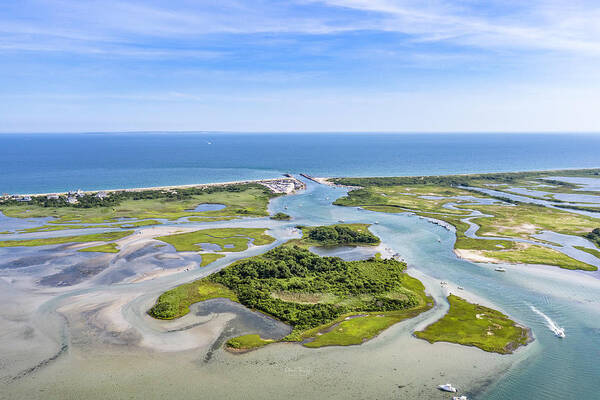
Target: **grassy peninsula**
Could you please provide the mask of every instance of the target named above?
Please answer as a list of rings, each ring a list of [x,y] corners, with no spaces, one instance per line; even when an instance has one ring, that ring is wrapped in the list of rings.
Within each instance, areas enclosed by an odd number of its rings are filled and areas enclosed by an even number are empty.
[[[448,299],[450,306],[448,313],[442,318],[421,331],[415,332],[415,336],[433,343],[442,341],[477,347],[485,351],[506,354],[511,353],[519,347],[527,344],[530,340],[529,330],[518,325],[500,312],[477,304],[473,304],[455,295],[449,295]]]
[[[135,231],[121,231],[84,235],[36,239],[22,240],[14,240],[0,241],[0,247],[34,246],[40,246],[73,243],[82,243],[102,241],[107,242],[120,239],[130,235]]]
[[[312,240],[308,234],[307,238],[282,245],[262,255],[239,261],[210,276],[173,289],[160,296],[148,313],[156,318],[171,319],[187,314],[190,304],[212,298],[224,297],[240,303],[247,307],[274,317],[292,326],[292,333],[281,340],[286,341],[298,341],[309,347],[358,344],[371,338],[394,323],[414,316],[430,308],[433,302],[425,293],[422,283],[405,273],[406,264],[392,259],[386,260],[376,257],[362,261],[345,261],[336,257],[321,257],[305,249]],[[263,339],[245,337],[232,339],[235,350],[266,344]],[[352,243],[371,244],[373,239],[365,233],[367,226],[361,224],[359,232],[357,227],[351,228],[356,236]],[[357,242],[356,237],[365,237],[366,242]],[[312,227],[313,231],[322,232]]]
[[[537,185],[543,185],[543,190],[550,188],[559,193],[579,194],[581,188],[573,184],[547,179],[552,176],[597,176],[600,170],[583,170],[579,171],[550,171],[544,172],[466,175],[426,177],[354,178],[333,178],[332,182],[345,185],[353,185],[359,187],[333,203],[342,206],[359,206],[372,211],[392,213],[413,212],[421,216],[445,221],[456,228],[455,250],[460,255],[475,261],[524,263],[552,265],[570,269],[597,270],[595,266],[576,260],[550,248],[540,246],[545,243],[534,236],[546,230],[563,234],[580,236],[594,242],[594,230],[600,223],[600,219],[570,212],[566,208],[560,209],[520,202],[479,192],[474,189],[491,187],[495,190],[500,186],[535,187],[542,191]],[[473,211],[482,213],[469,219],[479,226],[477,236],[512,239],[523,239],[540,243],[540,245],[514,242],[510,240],[469,238],[465,233],[470,226],[463,220],[471,215]]]
[[[6,216],[20,218],[55,217],[50,223],[57,224],[75,223],[82,224],[96,224],[110,222],[117,222],[121,218],[130,218],[139,220],[150,219],[161,219],[174,220],[184,217],[196,217],[213,220],[226,219],[244,216],[268,216],[267,206],[270,199],[278,195],[261,184],[243,184],[189,188],[179,188],[175,190],[165,190],[161,189],[151,190],[121,191],[112,192],[103,197],[95,195],[86,195],[76,198],[76,202],[68,203],[67,197],[51,198],[47,196],[32,196],[30,201],[25,202],[9,199],[0,201],[0,209]],[[226,208],[210,211],[194,211],[197,205],[208,203],[224,204]]]
[[[82,252],[96,252],[113,253],[117,253],[120,251],[115,243],[108,243],[106,244],[84,248],[77,251]]]
[[[226,343],[226,348],[231,351],[238,352],[242,352],[262,347],[266,345],[275,341],[271,339],[262,339],[259,335],[255,334],[249,334],[230,339]]]

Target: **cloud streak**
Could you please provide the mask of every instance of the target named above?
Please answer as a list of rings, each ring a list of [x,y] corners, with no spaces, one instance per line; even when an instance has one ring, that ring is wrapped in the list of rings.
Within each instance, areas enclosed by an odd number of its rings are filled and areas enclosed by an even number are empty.
[[[289,2],[255,0],[237,1],[233,0],[189,2],[137,1],[85,1],[59,0],[49,1],[23,0],[24,6],[12,10],[16,16],[0,21],[2,48],[15,50],[19,48],[29,51],[34,47],[28,41],[54,41],[52,49],[67,52],[91,52],[84,47],[96,48],[102,44],[116,42],[140,46],[157,38],[178,40],[201,47],[208,35],[232,35],[236,36],[264,34],[326,36],[365,31],[403,34],[414,43],[437,42],[491,49],[533,49],[571,52],[586,55],[600,55],[600,5],[596,2],[576,1],[568,3],[551,0],[534,0],[527,2],[510,2],[494,0],[487,2],[487,7],[473,7],[478,2],[391,0],[301,0]],[[23,18],[20,14],[30,13],[35,10],[29,17]],[[79,46],[72,46],[72,41],[79,42]]]

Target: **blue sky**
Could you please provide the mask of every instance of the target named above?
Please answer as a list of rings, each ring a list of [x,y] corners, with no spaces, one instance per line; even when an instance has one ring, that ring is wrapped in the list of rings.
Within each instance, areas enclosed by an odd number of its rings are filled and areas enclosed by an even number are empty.
[[[139,0],[2,0],[0,4],[0,132],[46,132],[156,130],[303,131],[600,131],[600,3],[596,0],[490,0],[486,1],[464,0],[183,0],[177,1]]]

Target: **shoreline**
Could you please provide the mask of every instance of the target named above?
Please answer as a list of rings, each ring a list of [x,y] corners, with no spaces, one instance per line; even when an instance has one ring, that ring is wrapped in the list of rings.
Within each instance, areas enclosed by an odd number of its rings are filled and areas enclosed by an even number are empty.
[[[357,188],[361,186],[353,185],[342,185],[331,181],[332,179],[355,178],[359,179],[364,178],[392,178],[396,177],[405,178],[454,177],[463,177],[487,175],[504,174],[510,175],[513,174],[551,174],[565,172],[573,172],[596,171],[600,170],[600,167],[592,168],[570,168],[539,170],[527,170],[496,172],[473,173],[430,175],[409,175],[403,176],[392,175],[388,176],[358,177],[326,177],[306,176],[306,174],[299,174],[317,183],[334,187]],[[203,187],[256,183],[260,184],[283,180],[288,180],[298,182],[304,188],[307,186],[303,182],[296,178],[291,176],[284,176],[280,178],[274,178],[234,181],[193,184],[175,185],[145,187],[127,188],[103,189],[80,191],[86,194],[101,192],[138,191],[155,190],[164,190]],[[34,196],[57,195],[65,195],[70,192],[64,192],[30,193],[15,193],[14,196]]]
[[[302,190],[306,187],[305,183],[294,177],[282,177],[280,178],[276,178],[249,180],[194,184],[160,186],[146,187],[126,188],[104,189],[88,190],[82,191],[79,193],[88,194],[94,194],[100,192],[112,193],[119,192],[136,192],[162,190],[186,189],[193,188],[200,188],[220,186],[238,185],[255,183],[264,185],[276,193],[286,193],[285,191],[276,191],[273,187],[269,186],[278,182],[287,182],[295,186],[294,190],[287,193],[292,193],[298,190]],[[38,196],[61,195],[68,195],[69,191],[64,192],[33,193],[23,194],[12,194],[15,196],[29,196],[34,197]]]

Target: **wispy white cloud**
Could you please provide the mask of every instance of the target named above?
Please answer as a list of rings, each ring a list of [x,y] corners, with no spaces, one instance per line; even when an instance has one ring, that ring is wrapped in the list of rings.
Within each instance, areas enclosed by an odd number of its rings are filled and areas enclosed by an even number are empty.
[[[207,1],[188,1],[176,2],[116,0],[93,1],[55,0],[50,1],[22,0],[30,14],[25,18],[12,18],[9,12],[0,22],[1,41],[5,43],[4,48],[31,48],[26,39],[52,38],[56,43],[65,40],[65,51],[85,51],[84,47],[91,44],[118,42],[143,44],[154,38],[167,38],[193,42],[200,46],[204,35],[224,34],[235,35],[267,34],[326,35],[365,31],[395,32],[407,35],[412,42],[443,42],[466,46],[508,49],[533,49],[563,51],[595,55],[600,54],[600,4],[595,1],[579,1],[533,0],[526,2],[492,0],[484,3],[435,0],[426,2],[413,0],[299,0],[287,2],[257,0],[247,1],[225,0],[217,2]],[[81,46],[69,46],[69,41],[81,41]]]
[[[322,0],[325,4],[381,14],[384,18],[380,29],[405,33],[414,36],[414,40],[431,41],[452,41],[465,45],[508,48],[528,48],[547,49],[600,54],[600,2],[561,2],[536,0],[525,2],[526,6],[514,4],[509,4],[508,10],[498,10],[500,1],[487,1],[485,8],[479,10],[463,6],[459,7],[455,6],[456,2],[445,1],[421,2],[402,0]]]

